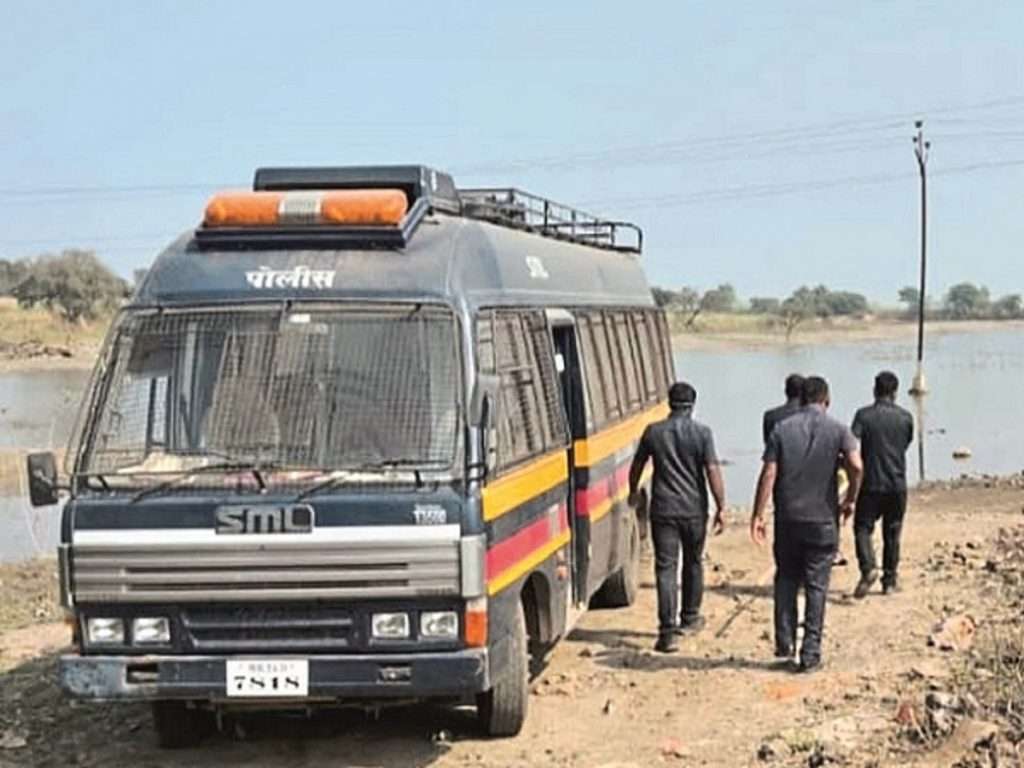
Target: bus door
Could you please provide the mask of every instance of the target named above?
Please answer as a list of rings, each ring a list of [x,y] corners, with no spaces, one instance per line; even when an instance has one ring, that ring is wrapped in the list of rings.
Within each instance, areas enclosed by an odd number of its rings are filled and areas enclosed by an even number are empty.
[[[574,604],[581,605],[587,601],[588,570],[590,555],[590,541],[589,518],[578,516],[576,508],[576,486],[574,448],[575,441],[585,435],[585,420],[582,375],[573,315],[561,310],[549,310],[547,314],[552,334],[561,394],[570,434],[570,440],[568,449],[569,487],[567,505],[573,544],[571,548],[571,567]]]

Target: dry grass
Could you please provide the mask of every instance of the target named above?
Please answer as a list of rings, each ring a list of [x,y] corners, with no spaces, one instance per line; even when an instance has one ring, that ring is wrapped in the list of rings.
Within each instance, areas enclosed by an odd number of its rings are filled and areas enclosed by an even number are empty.
[[[59,589],[56,560],[50,558],[42,558],[18,564],[0,564],[0,633],[42,622],[59,620],[61,614],[59,606]]]
[[[0,342],[11,344],[19,344],[29,342],[75,348],[98,345],[102,340],[111,317],[102,317],[92,322],[80,324],[68,324],[57,314],[40,307],[29,309],[20,309],[14,299],[5,297],[0,299]]]
[[[677,334],[686,333],[731,335],[785,335],[785,325],[778,316],[763,314],[741,313],[701,313],[688,327],[689,313],[669,313],[670,332]],[[843,317],[824,319],[811,319],[797,326],[796,334],[812,334],[816,332],[841,332],[867,329],[879,324],[881,319],[872,317],[863,318]]]

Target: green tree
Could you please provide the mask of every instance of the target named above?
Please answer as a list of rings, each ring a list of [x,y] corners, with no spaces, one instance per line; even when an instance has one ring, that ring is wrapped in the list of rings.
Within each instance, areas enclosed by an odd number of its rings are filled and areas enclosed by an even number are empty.
[[[126,283],[111,272],[91,251],[67,250],[59,256],[44,256],[34,261],[29,268],[27,277],[12,291],[20,306],[29,307],[41,304],[50,309],[59,311],[68,322],[77,322],[95,318],[100,312],[112,308],[127,295],[128,287]]]
[[[821,293],[818,289],[812,289],[806,286],[802,286],[795,291],[781,304],[780,312],[783,320],[787,342],[790,338],[798,325],[820,313]]]
[[[829,315],[843,316],[867,314],[869,308],[867,298],[861,294],[845,291],[829,291],[824,298],[824,304],[828,309]]]
[[[13,294],[14,288],[26,277],[28,270],[28,266],[25,261],[21,260],[13,261],[0,259],[0,295],[8,296]]]
[[[738,301],[736,292],[733,286],[727,282],[705,292],[701,300],[701,306],[703,311],[710,312],[721,312],[726,313],[734,311]]]
[[[1024,305],[1020,294],[1010,294],[1002,297],[992,304],[992,312],[993,316],[999,319],[1016,319],[1024,317]]]
[[[772,315],[779,314],[781,307],[781,303],[779,299],[770,297],[752,297],[749,302],[750,304],[750,311],[755,314],[763,314]]]
[[[988,289],[982,286],[978,286],[972,283],[964,282],[955,285],[950,288],[945,298],[945,307],[950,316],[956,319],[968,319],[985,317],[990,311],[990,298]]]
[[[692,287],[688,286],[684,286],[676,293],[676,306],[683,312],[689,315],[685,323],[686,328],[692,327],[697,317],[703,309],[701,297],[700,293]]]

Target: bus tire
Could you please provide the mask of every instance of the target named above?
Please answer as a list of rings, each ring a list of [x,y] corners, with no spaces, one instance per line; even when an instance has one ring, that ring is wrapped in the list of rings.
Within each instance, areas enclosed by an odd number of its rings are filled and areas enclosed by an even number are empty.
[[[622,608],[632,606],[638,594],[640,574],[640,560],[642,544],[639,527],[634,516],[630,515],[626,518],[630,521],[630,529],[627,542],[627,559],[619,569],[609,576],[598,592],[596,601],[600,607],[611,608]]]
[[[166,700],[152,701],[152,716],[159,746],[165,749],[181,749],[196,746],[213,730],[214,723],[212,713],[190,706],[185,701]]]
[[[520,732],[525,721],[528,707],[528,677],[529,667],[527,631],[524,608],[520,601],[512,629],[509,664],[505,675],[489,690],[477,695],[477,713],[479,722],[485,734],[490,737],[512,737]]]

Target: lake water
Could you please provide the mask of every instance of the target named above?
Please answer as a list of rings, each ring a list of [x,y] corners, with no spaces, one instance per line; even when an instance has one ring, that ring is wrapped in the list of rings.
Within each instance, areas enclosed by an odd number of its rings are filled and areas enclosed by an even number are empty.
[[[916,342],[908,340],[765,348],[760,350],[680,351],[676,355],[677,376],[693,383],[698,390],[696,417],[713,428],[720,456],[729,462],[724,471],[730,504],[751,504],[762,451],[761,422],[763,410],[783,402],[783,381],[790,372],[822,375],[829,381],[832,394],[831,414],[849,424],[856,410],[872,401],[873,376],[882,369],[893,370],[901,380],[900,404],[915,413],[921,442],[911,447],[908,459],[909,480],[953,478],[965,474],[1008,474],[1024,470],[1024,332],[1016,329],[983,333],[968,332],[933,336],[925,341],[925,370],[930,391],[920,404],[906,394],[916,368]],[[958,461],[951,456],[959,446],[972,450],[972,458]]]
[[[915,348],[910,340],[764,348],[757,350],[678,351],[677,376],[690,381],[698,388],[697,418],[713,427],[720,456],[729,462],[724,470],[731,505],[750,505],[760,461],[762,411],[782,401],[782,381],[791,371],[827,377],[832,387],[832,414],[849,423],[856,409],[870,402],[874,373],[890,368],[901,378],[901,403],[917,414],[923,442],[912,447],[909,458],[912,479],[944,479],[967,473],[1007,474],[1024,470],[1024,332],[1016,329],[983,333],[960,333],[929,337],[924,358],[930,391],[919,410],[905,393],[915,369]],[[0,452],[35,450],[64,447],[89,373],[82,371],[62,370],[41,372],[0,373]],[[0,496],[0,562],[53,552],[59,536],[59,514],[56,509],[32,510],[22,495]],[[953,460],[952,452],[963,445],[974,453],[969,460]]]

